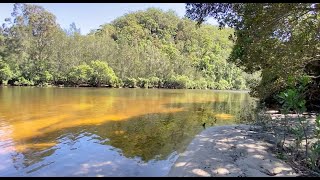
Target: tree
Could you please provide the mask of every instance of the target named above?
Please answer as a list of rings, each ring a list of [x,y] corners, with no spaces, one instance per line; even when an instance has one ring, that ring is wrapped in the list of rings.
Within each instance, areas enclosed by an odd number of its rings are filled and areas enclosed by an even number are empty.
[[[9,80],[12,76],[13,75],[12,70],[11,72],[9,65],[0,60],[0,84],[4,83],[2,82],[5,81]]]
[[[287,82],[286,77],[291,76],[297,78],[306,73],[306,67],[315,61],[319,62],[320,44],[320,17],[319,13],[320,7],[319,3],[232,3],[188,3],[186,6],[187,11],[186,16],[201,23],[209,17],[213,17],[217,19],[222,29],[226,25],[235,29],[234,35],[230,37],[235,43],[228,61],[234,63],[238,66],[243,68],[246,72],[251,73],[261,71],[262,79],[259,85],[254,87],[251,93],[262,100],[273,99],[273,95],[276,94],[287,86]],[[314,77],[314,82],[317,81],[318,77]],[[319,65],[313,65],[313,67],[317,66],[319,71]],[[319,95],[319,86],[317,91]]]
[[[83,64],[72,68],[69,74],[68,73],[68,78],[71,83],[78,85],[85,83],[88,83],[92,75],[93,71],[93,70],[90,66],[86,64]]]
[[[76,25],[74,22],[70,24],[69,29],[65,30],[65,31],[68,36],[80,35],[81,33],[81,31],[79,27],[78,29]]]
[[[114,72],[108,65],[106,62],[103,62],[98,60],[96,61],[92,61],[90,64],[90,65],[93,70],[91,74],[91,78],[90,81],[93,86],[100,86],[103,84],[107,85],[114,86],[117,81],[117,77]]]
[[[6,43],[8,51],[9,56],[4,58],[17,65],[22,66],[20,69],[26,69],[22,73],[26,78],[31,79],[35,76],[38,82],[42,73],[50,68],[50,63],[49,59],[53,51],[52,44],[54,40],[53,38],[58,26],[57,25],[55,16],[47,11],[41,6],[27,4],[23,4],[15,3],[12,15],[13,21],[9,18],[6,19],[6,24],[4,24],[4,35],[8,37]]]

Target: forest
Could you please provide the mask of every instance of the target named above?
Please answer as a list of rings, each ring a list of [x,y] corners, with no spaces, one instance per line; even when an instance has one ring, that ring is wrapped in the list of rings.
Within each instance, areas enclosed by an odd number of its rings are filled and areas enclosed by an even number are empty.
[[[231,28],[220,29],[216,26],[205,24],[198,26],[196,21],[185,18],[180,18],[173,10],[165,11],[160,9],[152,8],[127,14],[99,27],[86,35],[82,35],[80,29],[76,27],[76,22],[71,24],[69,29],[64,29],[57,23],[55,15],[49,12],[42,7],[36,5],[15,3],[11,17],[6,18],[0,30],[0,81],[1,85],[24,86],[77,86],[112,87],[171,88],[235,90],[246,90],[257,85],[260,80],[260,72],[247,73],[233,63],[226,61],[235,43],[230,38],[235,31]]]
[[[220,28],[224,29],[225,26],[233,28],[235,32],[230,38],[234,40],[234,45],[227,62],[233,63],[248,73],[261,73],[261,81],[252,87],[251,91],[251,95],[260,99],[260,101],[270,106],[280,103],[284,97],[292,103],[296,99],[304,99],[299,106],[306,105],[307,110],[320,110],[320,30],[320,3],[252,3],[248,4],[244,3],[191,3],[186,5],[186,16],[191,19],[197,21],[199,25],[209,17],[217,19]]]

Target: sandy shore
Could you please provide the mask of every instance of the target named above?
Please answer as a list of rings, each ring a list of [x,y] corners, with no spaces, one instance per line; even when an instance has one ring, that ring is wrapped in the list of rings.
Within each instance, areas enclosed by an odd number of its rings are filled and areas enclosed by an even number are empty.
[[[198,135],[193,140],[189,145],[184,153],[182,153],[173,166],[167,176],[175,176],[184,177],[189,176],[193,177],[198,176],[230,176],[234,177],[243,176],[253,177],[268,176],[298,176],[292,168],[282,160],[277,159],[270,149],[273,145],[269,142],[273,139],[265,135],[262,139],[250,125],[233,125],[231,126],[221,126],[208,128]]]

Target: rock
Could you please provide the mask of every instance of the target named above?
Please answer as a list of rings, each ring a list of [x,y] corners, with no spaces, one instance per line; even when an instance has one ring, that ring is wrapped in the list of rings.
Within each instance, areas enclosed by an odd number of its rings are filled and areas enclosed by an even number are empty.
[[[227,169],[223,168],[219,168],[213,171],[215,172],[213,173],[225,175],[227,174],[231,174],[230,173]]]

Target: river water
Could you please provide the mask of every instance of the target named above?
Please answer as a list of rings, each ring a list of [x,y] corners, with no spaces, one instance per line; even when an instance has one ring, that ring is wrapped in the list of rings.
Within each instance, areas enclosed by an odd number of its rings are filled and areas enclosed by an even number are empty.
[[[0,176],[165,176],[180,153],[184,151],[193,138],[204,129],[203,125],[205,122],[205,127],[223,125],[240,123],[244,109],[248,109],[253,101],[247,92],[200,90],[139,89],[84,88],[47,88],[25,87],[1,87],[0,92]]]

